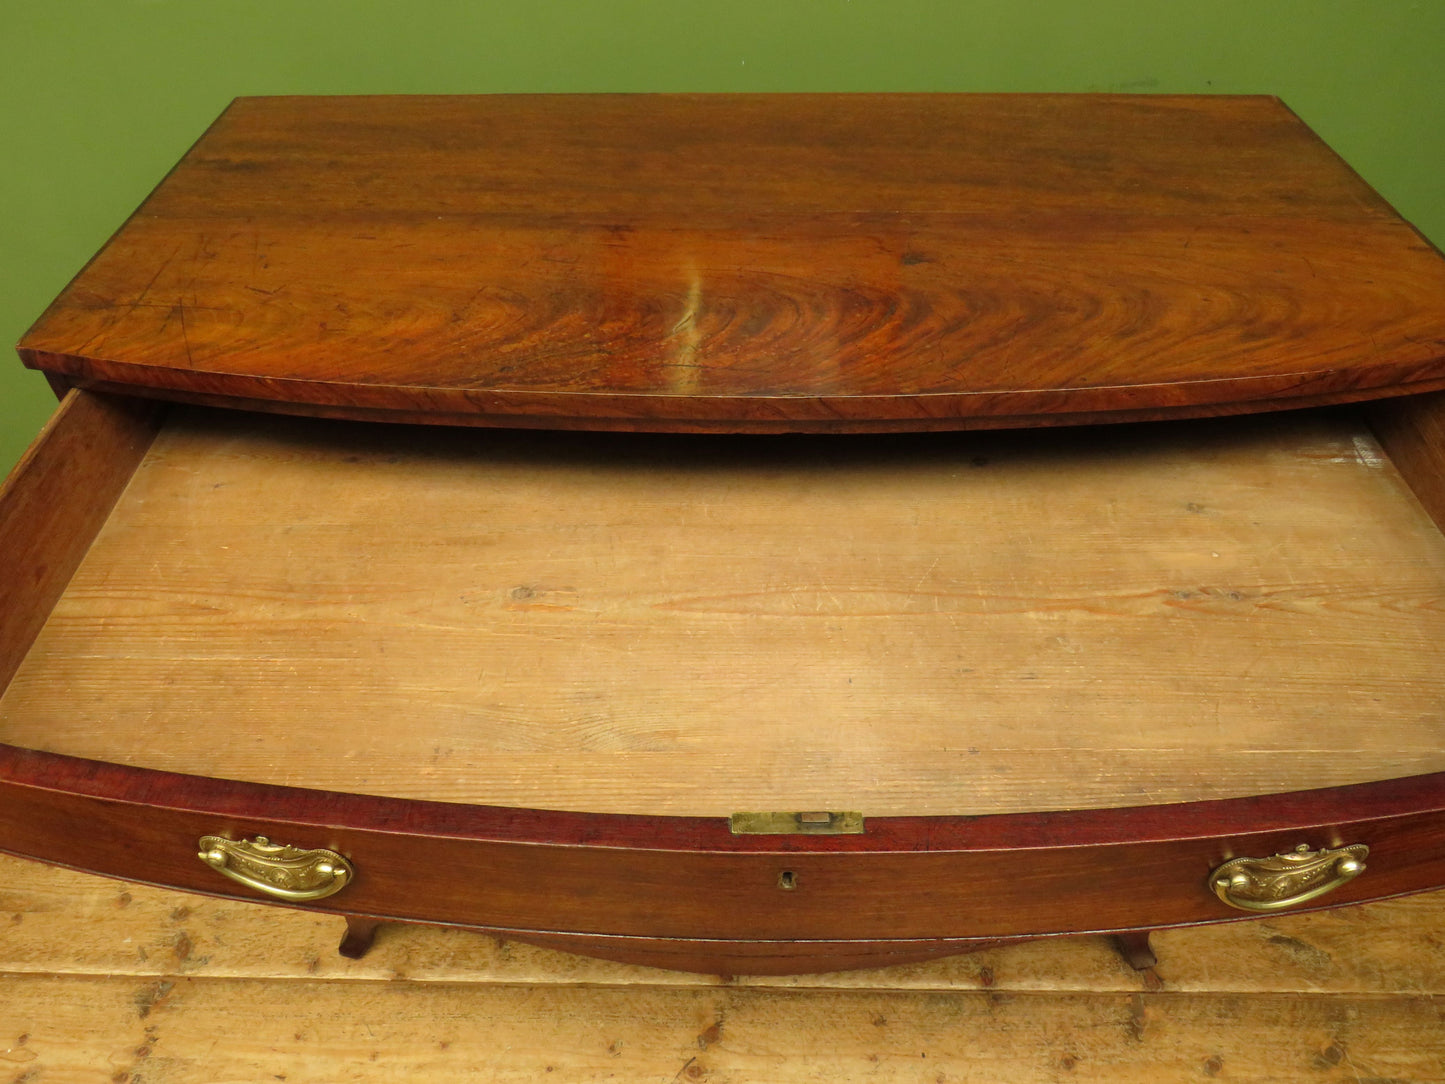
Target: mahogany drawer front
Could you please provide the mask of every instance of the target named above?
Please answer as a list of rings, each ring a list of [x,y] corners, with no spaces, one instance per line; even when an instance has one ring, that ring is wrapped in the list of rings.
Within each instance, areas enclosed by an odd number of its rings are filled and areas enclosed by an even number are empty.
[[[266,896],[233,886],[196,856],[202,836],[255,837],[338,851],[355,866],[354,881],[315,907],[390,919],[457,924],[525,933],[727,941],[865,941],[1010,938],[1188,924],[1242,917],[1214,897],[1209,874],[1227,858],[1354,844],[1370,846],[1365,873],[1319,901],[1319,906],[1355,902],[1445,886],[1445,774],[1295,795],[1158,808],[982,818],[899,818],[875,823],[871,835],[829,837],[731,836],[725,823],[693,818],[628,818],[471,808],[199,780],[6,749],[0,807],[0,849],[97,873],[244,899]]]

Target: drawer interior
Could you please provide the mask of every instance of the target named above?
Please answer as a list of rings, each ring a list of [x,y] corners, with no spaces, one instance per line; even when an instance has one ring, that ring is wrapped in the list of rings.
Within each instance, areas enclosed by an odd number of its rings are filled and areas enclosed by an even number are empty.
[[[1172,424],[1013,433],[846,437],[683,437],[411,428],[179,408],[172,410],[0,700],[0,742],[77,756],[224,778],[434,800],[610,812],[723,815],[740,810],[854,809],[873,816],[1110,807],[1286,791],[1445,770],[1445,541],[1357,412],[1348,409]]]

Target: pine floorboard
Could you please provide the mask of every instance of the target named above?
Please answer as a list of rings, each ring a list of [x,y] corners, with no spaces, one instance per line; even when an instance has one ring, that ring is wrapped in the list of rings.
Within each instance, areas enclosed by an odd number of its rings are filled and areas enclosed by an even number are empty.
[[[0,856],[0,1082],[131,1084],[334,1081],[797,1081],[1054,1082],[1293,1081],[1445,1082],[1445,892],[1336,911],[1157,933],[1158,967],[1135,974],[1101,937],[1042,941],[921,965],[827,975],[723,979],[593,961],[458,930],[384,926],[372,954],[357,962],[335,954],[341,923],[337,918],[126,884]]]

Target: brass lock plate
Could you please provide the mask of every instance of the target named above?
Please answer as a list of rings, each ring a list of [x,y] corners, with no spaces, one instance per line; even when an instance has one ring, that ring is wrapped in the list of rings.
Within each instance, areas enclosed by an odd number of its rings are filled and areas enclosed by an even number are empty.
[[[825,835],[860,834],[864,833],[864,818],[860,812],[819,811],[798,812],[737,812],[729,817],[729,830],[736,835],[764,835],[809,834]]]

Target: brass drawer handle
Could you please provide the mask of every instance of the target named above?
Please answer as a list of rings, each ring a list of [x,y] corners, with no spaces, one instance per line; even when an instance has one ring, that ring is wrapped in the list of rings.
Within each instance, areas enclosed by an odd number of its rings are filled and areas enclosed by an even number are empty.
[[[348,860],[336,852],[324,849],[307,850],[286,844],[273,844],[266,836],[258,836],[253,840],[234,841],[220,836],[204,836],[199,841],[199,858],[209,866],[231,879],[272,897],[292,902],[312,901],[327,897],[341,890],[353,878],[354,870]]]
[[[1242,857],[1227,861],[1214,870],[1209,879],[1212,889],[1222,902],[1239,909],[1257,912],[1273,912],[1292,908],[1330,892],[1364,872],[1368,846],[1360,843],[1315,851],[1302,843],[1295,851],[1261,859]]]

